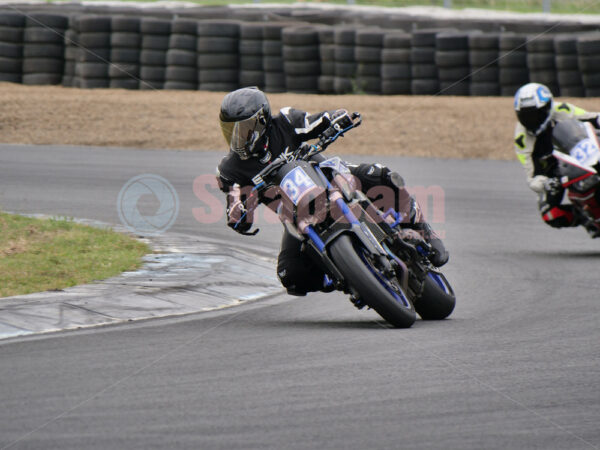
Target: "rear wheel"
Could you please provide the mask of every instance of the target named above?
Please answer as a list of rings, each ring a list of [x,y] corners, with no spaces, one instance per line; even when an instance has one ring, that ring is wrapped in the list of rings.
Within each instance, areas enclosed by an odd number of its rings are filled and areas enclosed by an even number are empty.
[[[379,269],[368,253],[361,245],[357,244],[347,235],[343,235],[330,245],[331,257],[347,282],[360,298],[372,308],[383,318],[394,327],[405,328],[412,326],[416,319],[415,309],[395,278],[391,280]]]
[[[420,298],[415,301],[414,305],[417,312],[423,320],[441,320],[447,318],[454,310],[456,299],[451,287],[443,275],[433,272],[429,272],[425,278],[423,292]]]

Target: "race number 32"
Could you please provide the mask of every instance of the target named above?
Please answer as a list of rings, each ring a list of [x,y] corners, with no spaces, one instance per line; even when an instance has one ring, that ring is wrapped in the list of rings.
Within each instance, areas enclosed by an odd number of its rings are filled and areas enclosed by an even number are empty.
[[[285,176],[281,182],[280,186],[284,193],[291,199],[293,203],[297,205],[300,198],[305,192],[317,186],[301,167],[296,167]]]
[[[589,165],[593,164],[597,161],[598,157],[599,150],[597,146],[591,139],[587,138],[582,140],[576,144],[570,152],[573,157],[581,164],[585,165]]]

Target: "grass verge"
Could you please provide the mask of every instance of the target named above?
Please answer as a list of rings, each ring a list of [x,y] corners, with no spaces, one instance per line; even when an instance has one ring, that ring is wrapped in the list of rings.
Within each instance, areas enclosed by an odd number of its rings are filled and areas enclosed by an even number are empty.
[[[204,6],[240,5],[258,3],[277,4],[284,4],[301,3],[305,4],[316,3],[326,3],[343,6],[349,4],[363,6],[390,7],[425,6],[433,6],[442,7],[449,4],[443,0],[309,0],[184,0],[189,3],[193,3]],[[450,0],[451,8],[457,10],[468,8],[474,8],[525,13],[539,13],[544,11],[544,0]],[[595,0],[550,0],[550,12],[560,14],[600,14],[600,4]],[[165,0],[117,0],[123,3],[158,3],[165,4]],[[66,3],[72,0],[45,0],[50,3]]]
[[[107,278],[128,270],[134,270],[140,266],[142,256],[151,252],[148,246],[132,238],[107,229],[100,229],[75,223],[66,219],[36,219],[0,212],[0,297],[25,294],[49,290],[57,290],[76,285]]]

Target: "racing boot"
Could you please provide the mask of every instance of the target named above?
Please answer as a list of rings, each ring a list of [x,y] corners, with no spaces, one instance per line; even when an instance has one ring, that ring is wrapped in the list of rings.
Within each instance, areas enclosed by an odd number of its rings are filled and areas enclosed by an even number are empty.
[[[400,233],[400,238],[411,243],[416,246],[419,241],[424,241],[432,248],[427,257],[435,267],[440,267],[448,261],[449,255],[442,241],[429,224],[425,221],[418,203],[405,187],[404,181],[400,175],[395,172],[389,172],[386,176],[387,180],[386,184],[394,189],[397,197],[397,206],[403,218],[401,223],[394,227],[402,232],[412,229],[420,234],[420,239],[417,240],[411,236],[404,236]]]
[[[592,239],[593,238],[600,238],[600,224],[598,224],[592,220],[588,220],[588,221],[582,224]]]
[[[600,238],[600,219],[594,220],[593,216],[590,212],[590,208],[587,204],[583,209],[588,213],[584,216],[585,220],[583,224],[591,238]],[[596,198],[598,198],[598,190],[596,193]],[[600,163],[596,164],[600,166]]]
[[[430,245],[431,249],[429,253],[428,258],[434,267],[440,267],[447,263],[449,259],[449,254],[440,238],[429,224],[424,221],[424,217],[418,204],[415,199],[411,197],[409,218],[408,222],[402,224],[402,225],[419,233],[422,239]]]
[[[571,226],[578,226],[580,225],[584,227],[592,239],[593,238],[600,238],[600,222],[595,222],[592,218],[581,211],[577,208],[573,208],[574,219]],[[586,207],[583,208],[586,209]]]

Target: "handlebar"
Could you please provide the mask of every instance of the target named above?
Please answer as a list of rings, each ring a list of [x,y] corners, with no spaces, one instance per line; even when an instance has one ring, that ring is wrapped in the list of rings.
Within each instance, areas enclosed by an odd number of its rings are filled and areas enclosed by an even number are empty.
[[[359,126],[362,122],[362,117],[358,112],[354,112],[349,115],[352,123],[345,128],[337,130],[337,133],[331,136],[327,136],[321,135],[318,142],[309,146],[307,150],[306,146],[301,146],[290,155],[283,156],[283,154],[278,157],[251,179],[255,186],[252,191],[251,196],[246,201],[250,200],[255,194],[258,195],[265,185],[264,178],[272,173],[288,162],[300,159],[307,160],[311,157],[324,151],[325,149],[348,131]],[[259,228],[251,232],[241,232],[240,234],[252,236],[258,234]]]
[[[274,171],[278,169],[283,165],[290,161],[299,159],[306,160],[315,155],[322,152],[336,140],[349,130],[358,127],[362,122],[361,115],[357,112],[353,112],[350,116],[352,124],[343,129],[337,131],[335,135],[328,137],[322,135],[317,143],[310,146],[308,150],[302,146],[295,150],[292,154],[285,157],[281,155],[258,173],[252,180],[255,186],[255,190],[259,190],[264,184],[264,178]]]
[[[318,153],[323,151],[336,140],[344,135],[344,133],[352,129],[358,127],[362,123],[362,119],[361,115],[357,112],[353,112],[350,116],[352,123],[345,128],[340,130],[334,135],[330,137],[322,136],[316,145],[317,151],[309,155],[311,156]]]

